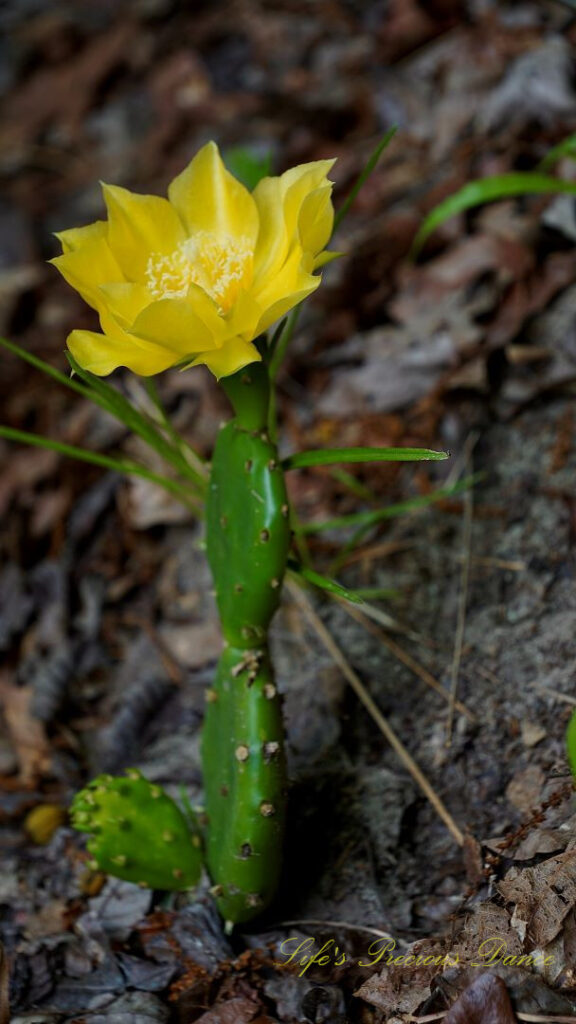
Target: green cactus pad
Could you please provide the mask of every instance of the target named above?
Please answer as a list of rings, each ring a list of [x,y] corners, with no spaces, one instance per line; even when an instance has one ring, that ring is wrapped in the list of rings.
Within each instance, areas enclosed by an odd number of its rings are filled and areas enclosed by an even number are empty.
[[[214,698],[208,702],[203,734],[202,747],[205,770],[205,797],[208,819],[206,845],[207,865],[215,886],[214,892],[223,918],[236,923],[252,918],[270,903],[276,891],[281,867],[286,795],[286,774],[280,699],[273,681],[272,669],[267,649],[256,651],[227,647],[221,655],[213,692]]]
[[[215,448],[206,513],[206,539],[208,559],[212,570],[225,640],[236,646],[258,648],[265,638],[272,617],[278,606],[281,585],[284,576],[290,539],[287,497],[283,470],[280,465],[276,448],[265,436],[245,431],[233,420],[221,430]]]
[[[129,769],[125,777],[99,776],[75,796],[71,809],[72,827],[92,835],[86,846],[97,868],[113,876],[151,888],[165,890],[184,890],[196,885],[200,877],[202,865],[201,845],[199,837],[189,826],[184,815],[177,805],[161,788],[145,779],[137,769]]]
[[[281,708],[268,651],[268,627],[278,606],[290,542],[289,510],[284,476],[276,447],[268,437],[269,380],[266,366],[253,364],[223,382],[237,416],[221,429],[214,451],[206,511],[206,547],[213,576],[225,643],[213,687],[207,692],[207,708],[202,741],[207,822],[206,839],[207,864],[219,909],[228,922],[238,923],[256,916],[274,897],[280,873],[286,796],[286,778]]]

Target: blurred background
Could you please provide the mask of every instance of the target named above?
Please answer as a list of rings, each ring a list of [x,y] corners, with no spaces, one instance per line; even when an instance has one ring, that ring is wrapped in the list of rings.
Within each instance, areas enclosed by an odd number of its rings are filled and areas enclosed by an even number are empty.
[[[447,749],[444,704],[385,642],[332,609],[325,612],[354,664],[459,821],[478,836],[499,835],[550,795],[554,766],[562,763],[567,693],[573,684],[574,386],[576,359],[576,223],[574,199],[566,195],[508,200],[452,218],[431,236],[417,262],[408,257],[416,231],[434,205],[476,177],[534,170],[551,147],[576,131],[576,6],[568,0],[357,0],[186,2],[174,0],[4,0],[0,10],[0,333],[63,371],[66,335],[74,328],[98,329],[95,315],[46,261],[60,251],[53,233],[104,216],[99,180],[161,195],[202,144],[214,138],[225,156],[241,145],[257,158],[270,154],[273,174],[305,161],[334,157],[335,204],[340,205],[386,129],[399,129],[334,240],[344,256],[326,269],[322,286],[307,304],[278,384],[283,450],[361,444],[445,447],[453,459],[434,466],[361,466],[348,475],[321,468],[290,476],[291,496],[304,522],[422,497],[465,472],[482,471],[471,506],[462,494],[385,528],[376,525],[336,568],[345,583],[379,589],[380,624],[448,688],[457,621],[465,612],[465,641],[457,653],[459,693],[474,717],[460,716]],[[50,1004],[64,1014],[86,1009],[88,995],[51,953],[89,906],[106,923],[105,905],[81,888],[82,845],[66,826],[64,809],[74,790],[93,773],[139,763],[151,778],[201,797],[197,730],[220,639],[197,525],[179,504],[151,485],[0,439],[0,693],[5,709],[0,741],[0,815],[7,843],[0,900],[8,945],[36,935],[38,945],[19,954],[14,1005]],[[278,619],[275,644],[286,701],[294,792],[285,905],[307,917],[345,918],[411,937],[442,933],[468,882],[460,851],[348,692],[314,635],[289,605]],[[0,423],[99,451],[148,457],[115,420],[0,348]],[[158,384],[175,426],[206,456],[227,405],[205,369],[163,374]],[[316,566],[331,572],[347,533],[327,531],[308,537]],[[102,939],[107,971],[90,992],[121,992],[115,955]],[[113,380],[135,402],[146,400],[139,380],[119,372]],[[56,808],[43,835],[26,825],[32,809]],[[151,907],[150,894],[139,894],[124,933]],[[564,156],[553,172],[574,181],[574,162]],[[352,978],[334,983],[336,1016]],[[214,940],[212,966],[232,953]],[[179,1020],[198,1020],[188,1003]],[[76,955],[91,959],[76,935]],[[295,888],[300,868],[309,882]]]

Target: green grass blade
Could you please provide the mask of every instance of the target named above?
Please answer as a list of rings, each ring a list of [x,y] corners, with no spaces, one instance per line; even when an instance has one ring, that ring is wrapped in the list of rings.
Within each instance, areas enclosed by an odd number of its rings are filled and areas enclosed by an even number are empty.
[[[72,369],[87,386],[87,396],[109,412],[140,437],[168,463],[193,482],[197,488],[199,484],[204,487],[205,482],[199,478],[180,451],[166,440],[157,427],[114,387],[81,367],[70,353],[66,353]]]
[[[290,566],[289,570],[290,574],[302,577],[305,581],[331,594],[342,598],[356,604],[364,604],[363,599],[357,592],[344,587],[333,580],[307,567],[290,562]]]
[[[384,520],[397,517],[428,506],[435,502],[455,495],[467,489],[476,481],[481,478],[481,474],[475,474],[451,486],[440,488],[429,494],[391,505],[381,509],[350,514],[318,522],[299,524],[300,533],[309,534],[322,532],[327,530],[346,529],[350,527],[370,527]]]
[[[32,366],[65,387],[88,399],[121,422],[129,429],[141,436],[143,440],[184,475],[191,477],[186,460],[166,442],[160,433],[114,388],[84,371],[68,352],[67,357],[78,379],[68,376],[15,343],[0,337],[0,345]]]
[[[269,362],[269,376],[273,383],[276,379],[281,365],[284,359],[286,351],[294,333],[300,314],[301,306],[296,306],[289,314],[285,321],[283,327],[276,343]]]
[[[411,461],[440,461],[449,457],[448,453],[424,449],[410,448],[386,448],[353,447],[349,448],[321,450],[313,450],[297,453],[284,459],[281,464],[285,470],[299,469],[319,465],[331,465],[337,463],[361,463],[379,461],[392,461],[396,462]]]
[[[349,211],[362,188],[374,170],[378,163],[382,154],[387,147],[398,130],[398,126],[392,126],[385,134],[373,151],[351,190],[335,217],[334,224],[334,232],[338,229],[342,221]]]
[[[4,338],[0,338],[0,345],[12,353],[64,386],[85,397],[90,397],[89,388],[63,373],[17,344]]]
[[[188,473],[193,476],[204,489],[207,484],[208,478],[208,471],[206,467],[206,461],[185,439],[180,436],[172,424],[162,402],[153,377],[146,377],[144,381],[144,386],[148,396],[153,404],[157,413],[160,424],[166,433],[175,450],[180,452],[189,467]]]
[[[576,194],[576,182],[565,181],[535,172],[516,172],[480,179],[469,183],[435,207],[424,220],[417,233],[412,246],[411,253],[412,259],[418,254],[428,237],[444,222],[454,216],[476,206],[502,199],[533,194],[556,194],[567,193]]]
[[[570,156],[576,158],[576,132],[563,140],[549,151],[538,165],[538,171],[543,172],[547,172],[564,156]]]
[[[376,495],[363,483],[355,476],[341,468],[337,467],[330,470],[330,476],[357,497],[365,501],[372,502],[376,501]]]
[[[125,475],[137,475],[164,488],[174,495],[193,511],[196,511],[196,506],[190,501],[190,497],[185,487],[169,478],[153,472],[129,460],[123,460],[74,446],[43,436],[0,425],[0,438],[33,446],[51,450],[68,457],[95,465]]]

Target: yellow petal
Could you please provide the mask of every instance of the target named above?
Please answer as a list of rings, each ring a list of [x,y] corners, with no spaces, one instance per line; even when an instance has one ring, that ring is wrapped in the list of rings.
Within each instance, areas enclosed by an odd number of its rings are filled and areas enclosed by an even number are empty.
[[[79,292],[87,303],[99,312],[105,302],[99,285],[124,281],[124,276],[104,237],[96,237],[78,249],[72,249],[50,261],[60,272],[69,284]]]
[[[101,285],[99,290],[108,311],[122,327],[126,329],[132,325],[140,312],[153,301],[151,294],[143,284],[122,282]]]
[[[257,327],[257,334],[262,333],[277,320],[315,290],[319,286],[321,278],[307,272],[312,269],[310,257],[303,253],[299,247],[295,246],[281,271],[273,277],[269,277],[255,297],[264,311]]]
[[[104,221],[97,221],[93,223],[79,228],[73,228],[60,232],[56,232],[55,235],[61,243],[62,247],[64,253],[77,250],[89,242],[107,237],[107,223]]]
[[[165,346],[175,353],[175,362],[191,354],[214,348],[221,344],[224,336],[224,322],[216,316],[212,331],[206,324],[189,298],[173,299],[168,298],[155,301],[142,310],[134,322],[130,333]]]
[[[285,196],[292,189],[299,190],[302,199],[310,191],[317,188],[326,182],[326,177],[336,161],[336,158],[305,163],[289,169],[280,176],[282,191]]]
[[[328,242],[332,234],[334,218],[334,211],[331,199],[332,185],[328,184],[312,191],[304,199],[300,208],[298,220],[298,228],[299,240],[303,250],[316,255],[320,253]]]
[[[260,180],[253,193],[259,216],[259,231],[254,254],[254,286],[256,287],[285,260],[290,242],[284,217],[282,189],[279,177],[268,177]]]
[[[176,212],[169,202],[161,197],[137,194],[116,186],[102,185],[108,213],[108,242],[128,281],[144,281],[149,258],[152,253],[171,254],[187,236]]]
[[[182,173],[173,180],[168,189],[169,198],[181,217],[190,235],[202,231],[238,238],[245,237],[251,247],[255,244],[258,228],[258,215],[255,202],[249,191],[227,171],[214,142],[209,142],[198,153]]]
[[[230,313],[226,318],[224,328],[225,337],[238,335],[250,341],[257,336],[259,323],[263,312],[262,308],[251,293],[241,289]]]
[[[302,233],[306,243],[303,248],[317,243],[332,226],[329,220],[332,215],[329,197],[332,184],[325,178],[335,160],[325,160],[300,165],[287,171],[279,177],[263,178],[254,189],[254,197],[259,213],[260,227],[254,257],[254,281],[257,288],[270,275],[274,275],[282,265],[295,241],[299,241]],[[313,200],[309,197],[325,188],[327,198],[322,198],[324,192]],[[321,244],[326,244],[329,236]]]
[[[194,365],[205,364],[218,379],[232,374],[253,362],[260,361],[262,357],[255,346],[239,337],[235,337],[226,341],[222,348],[201,353],[194,359]]]
[[[123,335],[111,336],[83,330],[74,330],[67,339],[68,348],[81,367],[96,375],[104,377],[120,366],[126,367],[137,374],[145,376],[153,375],[175,364],[178,360],[174,353],[156,345],[132,338],[127,342]]]
[[[284,214],[288,235],[294,239],[305,226],[301,219],[304,204],[310,202],[309,196],[321,187],[331,189],[332,185],[327,179],[326,175],[334,163],[334,160],[326,160],[299,166],[288,171],[281,177],[281,184],[283,195]],[[314,204],[311,205],[310,212],[312,212]]]

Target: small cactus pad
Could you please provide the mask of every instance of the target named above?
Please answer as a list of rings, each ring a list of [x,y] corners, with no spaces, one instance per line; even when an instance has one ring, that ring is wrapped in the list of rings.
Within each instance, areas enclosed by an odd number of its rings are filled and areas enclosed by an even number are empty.
[[[185,890],[197,884],[201,873],[202,859],[199,837],[191,832],[184,815],[175,802],[158,786],[149,782],[135,769],[129,769],[125,777],[99,776],[75,796],[71,809],[73,828],[91,834],[87,848],[98,868],[108,874],[128,881],[162,890]]]

